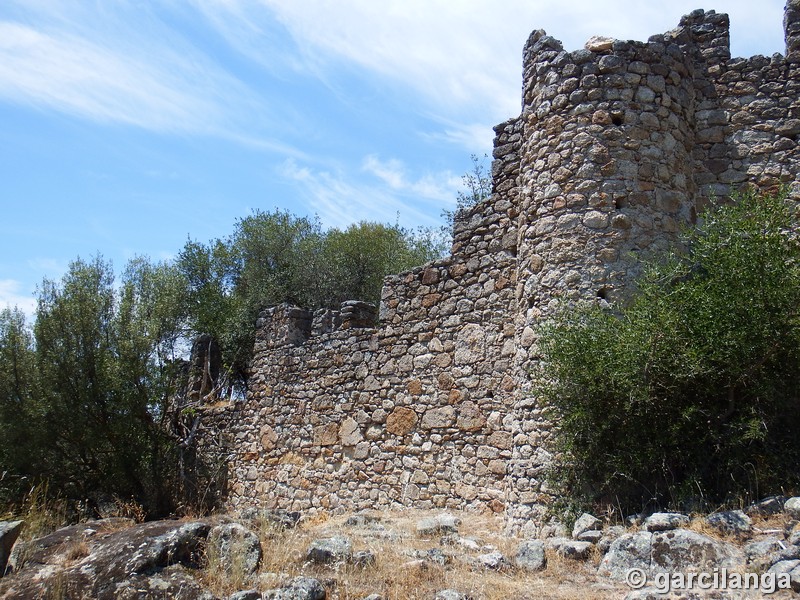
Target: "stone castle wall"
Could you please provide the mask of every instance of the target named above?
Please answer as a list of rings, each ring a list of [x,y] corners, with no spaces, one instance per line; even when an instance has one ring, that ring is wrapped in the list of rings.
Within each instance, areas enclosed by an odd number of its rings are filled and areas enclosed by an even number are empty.
[[[675,244],[681,228],[694,222],[701,207],[750,183],[768,191],[790,183],[798,196],[800,113],[800,0],[789,0],[785,14],[787,55],[730,59],[727,15],[698,10],[683,18],[676,29],[643,42],[592,39],[585,49],[569,52],[542,31],[532,32],[523,53],[523,104],[520,116],[495,127],[492,196],[456,219],[452,254],[447,259],[385,279],[377,327],[371,327],[360,303],[346,303],[341,313],[310,313],[287,305],[270,309],[260,317],[250,386],[245,401],[213,410],[212,429],[224,437],[229,454],[229,503],[233,506],[258,505],[296,509],[372,508],[397,506],[475,508],[506,512],[516,524],[532,520],[549,500],[541,477],[550,457],[544,448],[551,428],[526,389],[526,375],[536,359],[536,327],[559,302],[583,299],[612,302],[625,294],[641,267],[641,259]]]

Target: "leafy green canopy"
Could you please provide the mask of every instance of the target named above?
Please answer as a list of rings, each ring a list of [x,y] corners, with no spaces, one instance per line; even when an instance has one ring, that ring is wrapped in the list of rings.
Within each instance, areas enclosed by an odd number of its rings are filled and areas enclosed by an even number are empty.
[[[335,228],[323,231],[319,222],[278,210],[271,212],[259,211],[238,221],[231,237],[204,244],[189,240],[178,257],[177,266],[188,282],[188,328],[196,334],[208,333],[221,344],[224,362],[234,382],[243,383],[253,343],[254,324],[259,311],[268,306],[288,302],[307,308],[338,308],[344,300],[363,300],[378,304],[384,277],[428,262],[443,255],[444,243],[433,230],[409,231],[398,226],[367,222],[354,224],[343,230]]]
[[[60,281],[45,280],[39,288],[36,318],[31,328],[19,310],[0,310],[0,502],[19,499],[29,487],[46,480],[50,490],[72,499],[85,499],[99,493],[137,499],[153,515],[175,511],[180,503],[200,500],[207,465],[201,465],[194,452],[197,400],[188,393],[187,349],[200,334],[210,334],[222,348],[223,376],[215,383],[215,397],[227,397],[245,385],[257,311],[285,300],[309,307],[337,306],[345,299],[378,300],[383,277],[438,257],[441,248],[430,233],[412,233],[395,226],[365,223],[323,232],[318,222],[277,211],[272,213],[259,212],[238,222],[232,237],[203,244],[189,240],[175,262],[154,263],[144,258],[132,259],[117,280],[110,264],[98,257],[90,261],[75,260]]]
[[[90,262],[75,260],[60,282],[45,280],[40,287],[36,319],[31,333],[19,311],[0,311],[0,430],[3,434],[0,449],[0,467],[5,472],[0,490],[12,498],[38,482],[49,481],[51,488],[70,498],[86,498],[99,491],[126,498],[135,497],[156,513],[170,508],[168,456],[174,451],[166,429],[159,426],[180,382],[175,367],[179,317],[176,311],[182,287],[181,277],[169,264],[154,265],[140,258],[130,263],[116,289],[111,265],[97,258]]]
[[[800,480],[800,384],[800,257],[795,210],[783,197],[748,195],[729,205],[706,212],[698,229],[685,233],[686,252],[674,254],[651,268],[639,283],[638,292],[627,306],[613,310],[592,305],[566,309],[540,331],[541,363],[535,374],[535,392],[545,406],[550,406],[556,427],[555,450],[562,456],[552,474],[558,491],[584,505],[599,502],[631,511],[650,505],[693,507],[702,504],[733,503],[798,484]]]

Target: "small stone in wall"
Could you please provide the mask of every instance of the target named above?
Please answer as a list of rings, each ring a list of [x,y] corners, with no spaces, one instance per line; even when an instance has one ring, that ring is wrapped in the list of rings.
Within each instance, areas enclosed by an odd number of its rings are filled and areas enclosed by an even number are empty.
[[[470,401],[466,401],[460,406],[456,424],[457,427],[465,431],[476,431],[481,429],[486,423],[486,418],[483,414],[478,405]]]
[[[275,448],[277,443],[278,437],[275,431],[270,427],[270,426],[266,425],[261,428],[261,437],[260,439],[263,449],[268,452]]]
[[[422,394],[423,389],[422,388],[422,384],[420,380],[416,379],[411,381],[410,381],[407,387],[410,394],[414,395],[418,395]]]
[[[584,48],[592,52],[603,52],[611,50],[615,41],[614,38],[603,36],[592,36],[586,41]]]
[[[418,421],[418,417],[415,411],[409,408],[403,407],[397,407],[387,416],[386,423],[386,430],[391,434],[401,436],[405,435],[413,431]]]
[[[438,269],[432,268],[428,268],[423,272],[422,279],[422,283],[425,285],[431,285],[437,283],[439,280],[439,273]]]
[[[425,429],[429,429],[450,427],[455,422],[455,409],[451,406],[429,409],[423,416],[421,426]]]
[[[326,446],[338,444],[339,426],[335,423],[331,423],[325,425],[319,426],[314,429],[314,444],[321,446]]]
[[[344,420],[339,428],[338,433],[342,446],[354,446],[361,442],[363,438],[358,423],[353,418],[349,417]]]

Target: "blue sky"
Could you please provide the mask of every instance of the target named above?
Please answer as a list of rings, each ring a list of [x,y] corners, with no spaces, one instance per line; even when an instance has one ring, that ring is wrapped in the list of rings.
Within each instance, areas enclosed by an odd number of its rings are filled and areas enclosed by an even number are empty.
[[[399,222],[406,227],[439,225],[441,210],[452,207],[472,154],[491,153],[492,126],[520,113],[521,49],[531,30],[543,28],[573,51],[594,34],[641,40],[676,27],[681,16],[698,7],[700,0],[674,0],[665,6],[651,0],[84,0],[0,0],[0,303],[33,311],[35,289],[43,277],[60,278],[71,259],[101,254],[119,270],[136,254],[164,260],[174,256],[189,237],[203,242],[230,234],[236,220],[258,209],[284,208],[298,215],[318,215],[325,226],[342,226],[361,220]],[[733,56],[783,52],[782,0],[708,0],[706,8],[730,14]]]

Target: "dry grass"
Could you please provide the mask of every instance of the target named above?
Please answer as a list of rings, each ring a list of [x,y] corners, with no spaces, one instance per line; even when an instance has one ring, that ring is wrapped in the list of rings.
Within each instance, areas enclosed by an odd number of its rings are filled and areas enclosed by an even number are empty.
[[[24,521],[25,525],[14,547],[13,560],[15,569],[20,569],[27,561],[34,549],[29,542],[53,532],[67,522],[65,503],[49,494],[47,483],[32,487],[20,505],[9,512],[4,518]]]
[[[200,578],[203,582],[215,595],[224,597],[236,591],[246,589],[253,584],[245,566],[245,550],[242,545],[238,545],[234,542],[231,555],[225,558],[221,557],[217,547],[208,545],[206,549],[204,564],[205,568],[201,571]]]
[[[539,598],[547,600],[600,599],[614,596],[606,590],[592,588],[594,569],[598,560],[578,561],[548,552],[548,568],[540,573],[527,573],[511,566],[498,572],[476,565],[476,556],[497,549],[511,561],[521,540],[504,537],[502,517],[465,514],[458,535],[477,541],[480,550],[473,550],[457,545],[440,545],[440,536],[422,538],[416,537],[416,524],[419,519],[432,514],[419,511],[372,513],[378,520],[364,526],[346,526],[346,516],[332,518],[325,514],[318,515],[295,529],[282,530],[266,519],[256,520],[251,528],[259,534],[264,552],[258,580],[245,587],[234,581],[236,575],[223,582],[224,569],[210,568],[206,572],[215,572],[216,582],[203,575],[203,581],[219,595],[254,586],[263,591],[280,586],[299,575],[317,578],[327,588],[329,600],[360,600],[370,594],[378,594],[386,600],[426,600],[442,589],[454,589],[478,600],[497,600],[511,598]],[[360,567],[352,564],[318,565],[305,562],[306,551],[313,540],[342,534],[351,540],[354,552],[369,550],[375,555],[375,565]],[[449,564],[444,565],[422,558],[435,549],[450,558]]]
[[[147,515],[145,510],[142,505],[137,502],[133,499],[125,500],[115,497],[112,503],[101,511],[99,515],[102,518],[124,518],[131,519],[137,523],[141,523],[145,521]]]
[[[11,509],[4,519],[20,519],[25,521],[25,528],[20,538],[24,540],[47,535],[67,523],[67,515],[66,504],[58,498],[50,495],[47,484],[41,484],[31,488],[19,506]]]
[[[90,547],[84,539],[76,540],[69,543],[62,556],[63,556],[64,566],[69,566],[82,559],[90,554]]]

